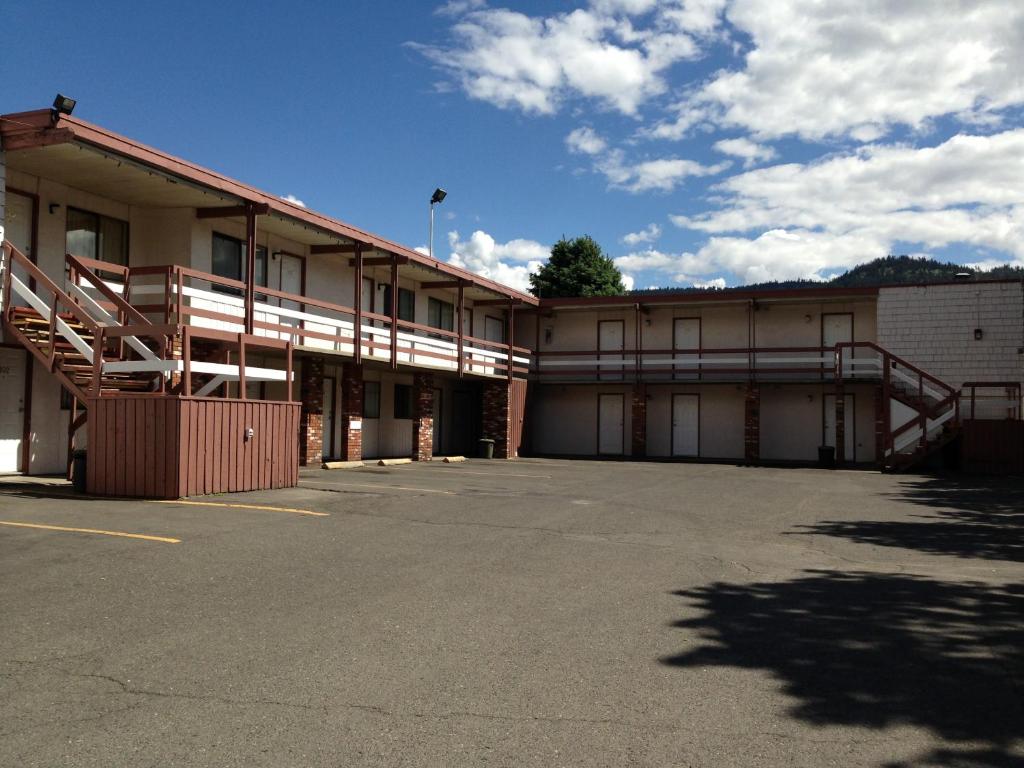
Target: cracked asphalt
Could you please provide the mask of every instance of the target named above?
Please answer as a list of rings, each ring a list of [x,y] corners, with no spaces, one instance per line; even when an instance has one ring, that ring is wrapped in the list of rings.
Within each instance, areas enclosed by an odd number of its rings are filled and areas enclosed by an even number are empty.
[[[58,487],[0,483],[0,521],[169,537],[179,543],[0,525],[0,766],[936,766],[1024,766],[1024,494],[1019,480],[977,480],[718,465],[521,460],[304,472],[298,489],[214,497],[210,501],[326,512],[325,518],[273,510],[75,498]]]

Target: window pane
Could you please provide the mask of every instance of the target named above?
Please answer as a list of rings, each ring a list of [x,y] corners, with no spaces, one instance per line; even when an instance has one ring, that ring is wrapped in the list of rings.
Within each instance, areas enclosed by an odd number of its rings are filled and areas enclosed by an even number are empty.
[[[242,280],[241,251],[241,241],[214,233],[212,246],[212,273],[217,276],[235,280]]]
[[[408,322],[415,322],[415,293],[407,289],[399,288],[399,295],[398,318]]]
[[[412,416],[412,387],[408,385],[396,384],[394,390],[394,419],[410,419]]]
[[[68,253],[75,255],[93,259],[97,259],[98,227],[98,217],[94,214],[68,207],[67,212],[66,237],[66,249]]]
[[[490,316],[485,316],[485,340],[504,343],[504,320]]]
[[[454,331],[454,305],[432,297],[428,298],[428,325],[435,328],[450,331]]]
[[[380,418],[380,383],[373,381],[365,381],[364,385],[363,418]]]
[[[254,281],[255,285],[268,287],[268,253],[266,248],[262,246],[257,246],[255,254],[255,277]],[[243,275],[247,272],[243,264],[242,271]]]
[[[99,245],[100,260],[110,263],[127,266],[128,258],[128,222],[102,216],[99,219],[100,230]]]

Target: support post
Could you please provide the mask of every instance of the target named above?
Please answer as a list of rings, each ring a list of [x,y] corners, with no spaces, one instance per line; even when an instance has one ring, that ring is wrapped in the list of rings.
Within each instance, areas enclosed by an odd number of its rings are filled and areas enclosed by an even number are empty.
[[[244,334],[238,334],[238,340],[239,350],[238,355],[239,383],[239,399],[246,400],[247,396],[246,377],[245,373],[246,363],[246,347],[244,338]]]
[[[511,383],[513,376],[514,354],[513,350],[514,338],[514,302],[510,297],[507,319],[508,328],[507,337],[508,350],[507,351],[507,380]]]
[[[254,326],[254,297],[255,275],[256,231],[256,210],[254,204],[248,202],[245,207],[246,227],[246,262],[247,266],[244,310],[245,314],[245,333],[252,334]]]
[[[354,323],[354,336],[353,359],[356,365],[361,364],[362,347],[362,279],[363,275],[362,244],[356,241],[355,246],[354,264],[355,270],[354,301],[353,305],[355,310]]]
[[[640,382],[635,384],[632,389],[632,406],[631,413],[632,435],[632,447],[631,454],[633,458],[646,458],[647,420],[647,393],[645,384]]]
[[[464,324],[463,320],[464,316],[464,284],[460,279],[457,291],[457,350],[457,355],[458,359],[457,366],[458,375],[460,378],[464,377]]]
[[[347,363],[342,366],[341,391],[341,443],[340,458],[344,461],[360,461],[362,457],[362,438],[364,391],[365,391],[362,365]]]
[[[413,453],[412,457],[414,461],[428,461],[432,460],[434,450],[433,441],[433,408],[434,402],[433,375],[426,373],[415,373],[413,379],[413,417],[412,421],[413,435]]]
[[[756,382],[750,381],[747,386],[745,394],[745,424],[744,435],[745,461],[750,464],[757,463],[759,459],[760,437],[760,388]]]
[[[390,361],[392,370],[397,369],[397,345],[398,323],[398,256],[392,253],[391,260],[390,289],[391,298],[390,315],[391,330],[390,339]]]
[[[300,445],[299,462],[301,466],[317,466],[321,464],[323,455],[323,412],[324,356],[307,356],[302,359],[300,378],[300,432],[299,441]]]

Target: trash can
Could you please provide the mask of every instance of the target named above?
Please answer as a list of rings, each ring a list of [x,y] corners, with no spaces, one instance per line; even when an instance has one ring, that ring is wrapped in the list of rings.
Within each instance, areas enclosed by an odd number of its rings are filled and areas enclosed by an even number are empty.
[[[479,440],[479,453],[481,458],[489,459],[493,459],[495,440],[487,438],[483,438]]]
[[[818,451],[818,462],[820,467],[825,468],[835,468],[835,448],[832,446],[819,446]]]
[[[86,450],[77,450],[73,452],[72,475],[73,488],[76,493],[82,494],[86,493],[86,475],[87,467]]]

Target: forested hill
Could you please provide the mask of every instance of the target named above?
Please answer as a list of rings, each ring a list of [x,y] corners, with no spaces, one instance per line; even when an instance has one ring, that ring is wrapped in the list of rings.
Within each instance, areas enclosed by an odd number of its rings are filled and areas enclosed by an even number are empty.
[[[821,286],[852,287],[915,283],[947,282],[956,279],[958,274],[970,274],[965,280],[1024,279],[1024,268],[1005,265],[989,270],[974,269],[961,265],[942,262],[927,258],[918,258],[903,255],[882,257],[858,266],[825,282],[805,280],[776,281],[739,286],[721,290],[757,289],[762,290],[823,287]],[[665,288],[634,291],[630,294],[646,294],[662,292],[679,292],[680,288]],[[707,289],[685,288],[681,291],[694,291]]]

